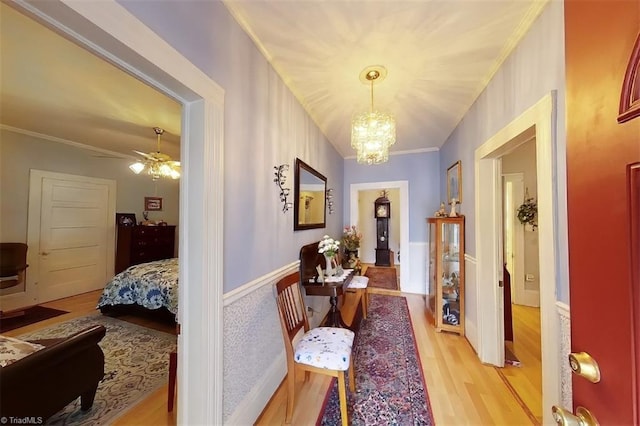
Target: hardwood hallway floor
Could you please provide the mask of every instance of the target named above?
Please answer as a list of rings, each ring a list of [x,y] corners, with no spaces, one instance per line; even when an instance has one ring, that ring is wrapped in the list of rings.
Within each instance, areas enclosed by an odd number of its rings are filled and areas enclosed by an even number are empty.
[[[514,341],[508,343],[513,352],[521,363],[520,366],[507,366],[499,371],[503,378],[519,397],[530,412],[531,416],[536,419],[538,424],[542,423],[543,410],[542,403],[542,364],[541,351],[540,308],[512,304],[513,320]]]
[[[444,333],[436,333],[431,325],[427,323],[424,307],[425,300],[423,295],[403,294],[407,299],[430,401],[436,424],[440,426],[453,425],[534,425],[510,390],[501,379],[495,368],[481,364],[465,337]],[[300,380],[297,385],[293,425],[314,425],[330,382],[328,378],[312,373],[310,380],[306,383]],[[144,400],[117,421],[116,425],[176,425],[176,412],[166,413],[167,385]],[[5,333],[14,336],[95,311],[100,292],[92,292],[85,294],[44,304],[48,306],[71,311],[65,315]],[[280,386],[258,420],[257,425],[283,425],[286,403],[286,389]],[[387,294],[398,293],[384,290],[372,290]],[[345,302],[344,309],[348,310],[348,302]],[[162,328],[152,324],[145,324],[157,328]]]

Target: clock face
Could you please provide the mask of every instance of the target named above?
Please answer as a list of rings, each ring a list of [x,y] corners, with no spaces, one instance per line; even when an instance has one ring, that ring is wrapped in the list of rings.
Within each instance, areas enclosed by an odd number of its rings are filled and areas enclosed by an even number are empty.
[[[379,217],[387,217],[388,215],[388,206],[384,205],[379,205],[377,208],[376,212],[376,216]]]

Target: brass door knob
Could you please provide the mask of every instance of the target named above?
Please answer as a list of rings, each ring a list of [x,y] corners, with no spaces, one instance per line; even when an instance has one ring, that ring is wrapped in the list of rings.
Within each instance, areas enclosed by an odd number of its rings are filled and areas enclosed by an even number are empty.
[[[587,352],[580,352],[578,353],[573,353],[569,354],[569,361],[570,367],[574,373],[588,380],[593,383],[598,383],[600,380],[600,373],[598,364]]]
[[[577,407],[575,416],[569,411],[554,405],[552,409],[553,418],[557,425],[564,426],[600,426],[597,420],[590,411],[583,407]]]

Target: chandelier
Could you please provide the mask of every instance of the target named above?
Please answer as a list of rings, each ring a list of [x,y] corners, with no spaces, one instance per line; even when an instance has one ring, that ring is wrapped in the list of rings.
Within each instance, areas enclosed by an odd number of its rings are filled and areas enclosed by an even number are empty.
[[[157,152],[144,153],[139,151],[133,151],[135,152],[145,158],[144,159],[130,165],[129,167],[135,174],[145,173],[151,176],[154,181],[162,177],[176,179],[180,178],[180,161],[172,161],[171,157],[160,152],[160,140],[161,136],[164,132],[164,130],[155,126],[154,130],[157,136]]]
[[[351,145],[356,151],[357,155],[357,162],[361,164],[378,164],[388,161],[389,147],[395,143],[396,139],[396,129],[395,120],[393,115],[374,110],[373,91],[373,87],[374,81],[382,81],[386,76],[386,69],[381,66],[371,66],[364,69],[360,75],[360,80],[364,83],[370,82],[371,98],[371,104],[370,111],[355,115],[352,120]]]

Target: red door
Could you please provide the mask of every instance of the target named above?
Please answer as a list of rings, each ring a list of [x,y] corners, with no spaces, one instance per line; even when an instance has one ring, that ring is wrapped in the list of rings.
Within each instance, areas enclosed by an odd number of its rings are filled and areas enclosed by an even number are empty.
[[[632,216],[638,227],[638,210],[632,211],[633,199],[639,196],[640,187],[631,188],[634,173],[629,165],[640,162],[640,117],[621,124],[617,123],[621,91],[626,69],[640,28],[640,0],[565,0],[566,99],[567,149],[567,184],[572,352],[588,352],[600,366],[601,381],[594,384],[574,374],[573,381],[574,410],[578,405],[587,408],[602,425],[638,425],[638,349],[634,345],[634,334],[640,330],[640,324],[634,321],[634,303],[640,309],[640,294],[633,292],[640,289],[637,272],[640,240],[637,228],[632,235]]]

